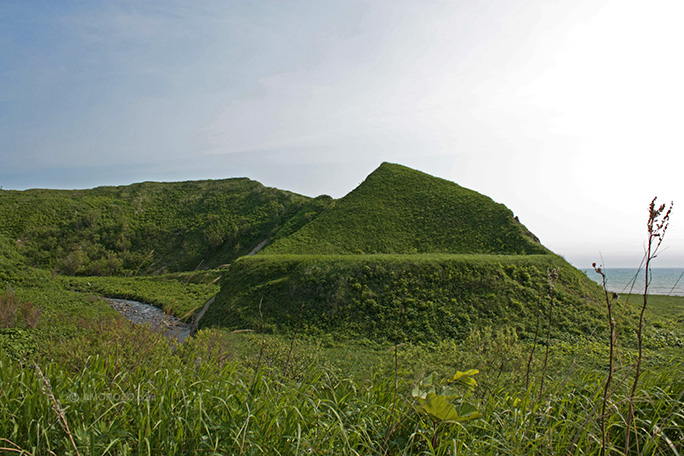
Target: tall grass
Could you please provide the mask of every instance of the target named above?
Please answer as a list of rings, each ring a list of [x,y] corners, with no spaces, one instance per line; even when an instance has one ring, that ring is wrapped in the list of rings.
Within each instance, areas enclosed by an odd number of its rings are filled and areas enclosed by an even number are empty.
[[[601,447],[600,410],[605,373],[587,366],[571,371],[550,362],[546,389],[540,401],[537,382],[524,389],[525,351],[515,351],[517,362],[506,366],[505,374],[496,371],[504,350],[481,352],[490,366],[473,398],[484,418],[466,423],[434,423],[420,412],[409,391],[424,370],[438,369],[445,376],[454,371],[445,358],[459,352],[458,363],[477,363],[473,346],[445,344],[433,347],[406,345],[398,354],[385,349],[376,353],[384,368],[365,375],[338,367],[332,359],[311,355],[315,342],[302,340],[289,355],[289,339],[269,337],[264,349],[263,340],[241,335],[229,337],[218,331],[202,332],[185,345],[178,346],[141,328],[115,322],[116,326],[92,334],[88,357],[83,349],[80,361],[57,349],[52,361],[43,358],[37,361],[65,418],[61,419],[52,402],[41,390],[42,378],[29,362],[20,362],[0,353],[0,435],[6,439],[0,446],[33,454],[75,454],[74,445],[81,455],[122,454],[321,454],[350,455],[373,454],[403,455],[502,454],[597,454]],[[641,455],[670,455],[684,446],[684,384],[682,364],[645,370],[634,405],[638,432],[632,437],[638,441]],[[616,454],[623,443],[627,424],[623,416],[614,413],[607,422],[611,437],[606,454]],[[630,392],[624,382],[613,392],[613,404],[624,404]],[[258,349],[266,352],[258,370],[252,356]],[[238,339],[253,345],[251,354],[239,349]],[[483,335],[471,339],[478,344],[490,344]],[[562,353],[553,348],[554,358]],[[67,421],[69,432],[60,424]]]

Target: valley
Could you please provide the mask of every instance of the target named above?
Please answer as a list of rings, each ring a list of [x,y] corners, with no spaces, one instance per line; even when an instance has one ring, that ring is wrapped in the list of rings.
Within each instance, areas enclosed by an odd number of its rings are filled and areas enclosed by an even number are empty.
[[[141,184],[85,190],[0,191],[0,451],[9,454],[393,454],[623,454],[628,428],[633,440],[628,454],[679,454],[684,447],[684,296],[650,296],[643,334],[643,363],[636,396],[630,393],[639,348],[638,333],[642,296],[621,296],[613,305],[616,350],[607,397],[604,392],[611,357],[604,291],[593,280],[547,248],[504,205],[454,183],[397,164],[384,163],[344,198],[308,197],[268,187],[249,179]],[[178,342],[155,324],[132,324],[113,309],[108,298],[149,303],[190,326],[204,310],[195,334]],[[625,420],[629,401],[635,410],[632,422]]]

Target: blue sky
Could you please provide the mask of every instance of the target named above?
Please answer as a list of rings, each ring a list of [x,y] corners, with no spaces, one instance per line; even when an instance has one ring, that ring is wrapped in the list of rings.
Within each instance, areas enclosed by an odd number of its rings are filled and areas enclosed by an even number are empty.
[[[644,249],[646,207],[653,196],[684,203],[682,173],[684,102],[682,49],[684,6],[677,0],[560,0],[542,3],[517,0],[473,0],[145,1],[3,0],[0,6],[0,184],[4,189],[47,188],[85,188],[150,180],[166,181],[247,176],[268,185],[310,195],[344,196],[383,161],[401,163],[474,189],[508,206],[549,247],[584,270],[602,255],[607,267],[636,266]],[[684,267],[684,220],[676,205],[659,266]]]

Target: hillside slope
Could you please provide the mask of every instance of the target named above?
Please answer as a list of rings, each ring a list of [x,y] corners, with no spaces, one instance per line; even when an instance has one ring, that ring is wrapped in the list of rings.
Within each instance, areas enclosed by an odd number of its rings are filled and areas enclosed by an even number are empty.
[[[509,209],[474,191],[463,188],[454,183],[400,165],[384,163],[359,186],[318,217],[290,236],[276,241],[264,250],[262,254],[379,254],[451,253],[462,254],[541,254],[550,253],[515,218]]]
[[[164,183],[148,182],[116,187],[102,187],[86,190],[49,190],[37,189],[22,191],[0,190],[0,232],[26,259],[29,265],[53,270],[65,274],[109,275],[114,274],[154,273],[219,266],[249,252],[262,241],[274,237],[282,225],[294,218],[287,226],[290,233],[309,220],[299,211],[304,210],[311,218],[324,208],[310,207],[311,198],[266,186],[243,177],[233,179]]]
[[[220,293],[201,321],[203,327],[219,326],[234,329],[249,329],[273,332],[287,332],[299,327],[313,334],[330,333],[340,337],[362,337],[380,340],[436,341],[445,338],[463,339],[471,330],[487,326],[515,328],[521,337],[532,337],[540,307],[547,308],[549,304],[547,271],[556,268],[560,273],[556,286],[553,331],[555,337],[570,337],[589,334],[602,323],[599,301],[601,297],[600,287],[557,255],[259,255],[238,259],[223,277]]]
[[[435,341],[444,338],[463,338],[471,329],[487,326],[515,327],[522,336],[529,336],[534,330],[540,304],[547,300],[549,269],[559,269],[560,276],[555,299],[560,305],[554,321],[554,334],[585,335],[601,323],[598,302],[601,296],[599,287],[579,271],[540,244],[536,237],[520,224],[509,209],[485,196],[447,181],[399,165],[384,163],[358,187],[290,236],[278,239],[256,256],[238,259],[223,276],[220,293],[202,321],[202,325],[284,332],[301,327],[304,331],[333,333],[343,337],[366,337],[375,339]]]
[[[15,246],[0,232],[0,286],[20,275],[22,270],[25,268],[25,262],[21,255],[17,251]]]

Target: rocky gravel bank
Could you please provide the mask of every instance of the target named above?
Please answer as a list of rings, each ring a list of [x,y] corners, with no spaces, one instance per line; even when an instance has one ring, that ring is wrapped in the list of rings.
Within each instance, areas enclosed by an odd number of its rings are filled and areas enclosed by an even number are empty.
[[[119,312],[127,319],[137,324],[148,324],[153,328],[164,331],[167,337],[176,339],[181,343],[190,335],[192,330],[191,326],[176,318],[163,312],[161,309],[152,305],[136,301],[116,298],[107,298],[113,308]]]

